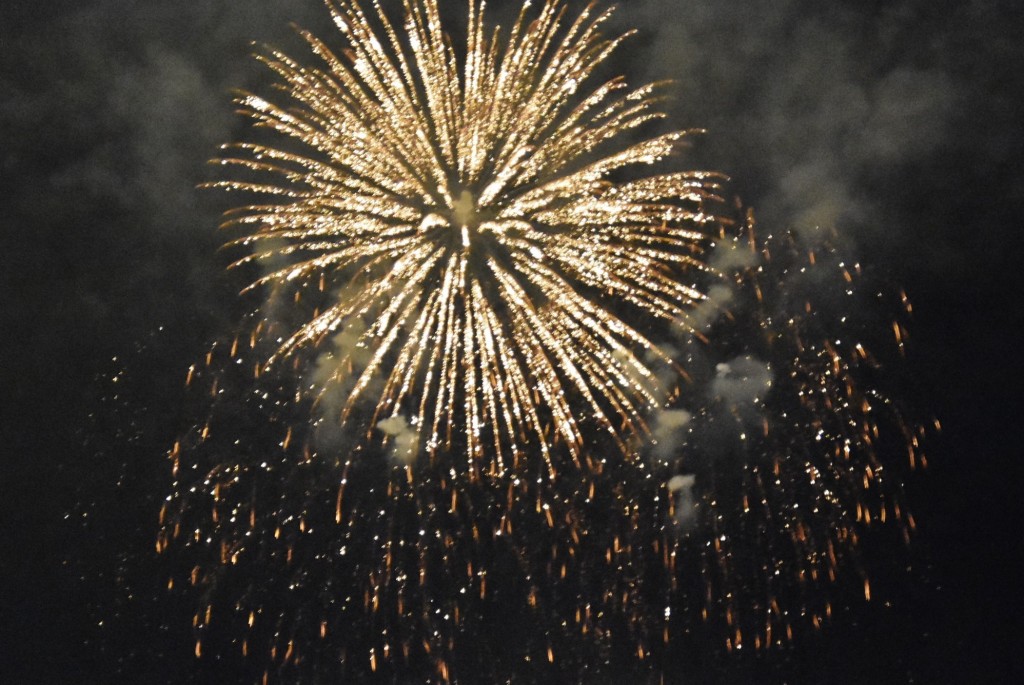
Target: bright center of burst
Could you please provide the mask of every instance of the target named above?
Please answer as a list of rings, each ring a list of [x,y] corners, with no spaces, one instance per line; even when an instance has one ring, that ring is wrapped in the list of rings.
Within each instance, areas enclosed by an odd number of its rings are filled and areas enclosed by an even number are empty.
[[[456,201],[454,201],[452,208],[452,216],[453,226],[461,229],[462,243],[464,248],[468,249],[470,245],[470,238],[469,233],[471,227],[475,229],[477,227],[478,215],[475,198],[469,190],[463,190]]]
[[[456,224],[462,226],[469,226],[476,223],[477,215],[476,201],[471,191],[463,189],[458,199],[453,203],[452,212],[452,216]]]
[[[468,252],[484,233],[504,233],[505,228],[501,222],[495,220],[490,212],[479,209],[477,196],[470,190],[464,189],[458,192],[457,198],[450,200],[450,206],[445,208],[437,207],[423,217],[419,229],[420,233],[431,234],[433,240],[449,241],[452,247],[458,247]],[[451,236],[445,239],[444,235]]]

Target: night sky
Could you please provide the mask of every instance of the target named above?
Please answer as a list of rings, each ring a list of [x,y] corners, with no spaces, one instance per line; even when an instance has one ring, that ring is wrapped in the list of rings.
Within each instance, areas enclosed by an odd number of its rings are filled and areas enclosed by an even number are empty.
[[[902,400],[920,415],[939,417],[944,429],[928,441],[930,468],[905,484],[920,530],[909,551],[869,550],[912,558],[912,571],[885,576],[886,601],[854,606],[825,630],[783,653],[752,660],[708,655],[684,682],[1016,682],[1024,679],[1021,576],[1024,551],[1020,529],[1019,340],[1024,180],[1024,14],[1014,2],[865,2],[644,0],[622,3],[618,24],[640,28],[615,65],[632,80],[674,79],[668,110],[675,126],[708,130],[696,142],[687,166],[722,170],[763,227],[813,232],[817,226],[835,227],[843,248],[894,289],[905,288],[914,306]],[[143,577],[155,533],[155,512],[167,490],[165,451],[182,428],[183,374],[212,338],[238,320],[237,282],[225,273],[216,225],[231,199],[195,187],[213,176],[207,163],[221,143],[243,137],[246,124],[232,112],[231,90],[266,88],[268,77],[250,57],[252,41],[270,43],[296,55],[306,55],[289,22],[332,36],[326,11],[316,0],[93,0],[41,3],[7,0],[0,7],[0,414],[0,683],[212,682],[192,665],[190,632],[154,628],[152,612],[190,612],[126,596],[118,574],[127,561]]]

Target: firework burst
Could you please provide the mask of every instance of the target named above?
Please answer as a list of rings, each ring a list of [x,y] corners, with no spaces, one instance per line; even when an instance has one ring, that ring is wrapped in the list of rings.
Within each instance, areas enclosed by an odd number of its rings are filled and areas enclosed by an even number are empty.
[[[856,271],[785,241],[755,238],[752,218],[731,223],[719,197],[720,175],[700,172],[643,173],[673,155],[685,133],[646,134],[657,114],[657,86],[632,89],[620,78],[589,86],[623,38],[602,37],[610,15],[590,7],[570,22],[558,0],[521,13],[505,40],[484,31],[484,4],[470,0],[464,49],[443,33],[437,0],[407,0],[399,29],[382,10],[367,16],[352,0],[327,4],[346,45],[338,55],[312,35],[303,34],[321,66],[310,69],[273,50],[260,58],[276,75],[285,105],[243,93],[239,105],[275,142],[234,144],[220,161],[237,176],[215,186],[261,196],[228,216],[236,262],[260,303],[243,334],[217,344],[187,378],[200,395],[200,418],[171,451],[175,485],[163,508],[157,549],[173,559],[169,588],[201,597],[194,619],[197,654],[227,665],[238,654],[252,679],[450,682],[577,682],[661,669],[680,642],[707,622],[729,649],[780,645],[802,623],[819,627],[832,610],[822,591],[856,555],[859,532],[888,517],[910,530],[897,485],[877,458],[879,435],[891,431],[916,460],[919,435],[863,377],[877,363],[847,324],[824,315],[791,276],[809,269],[853,291]]]
[[[278,106],[252,94],[239,99],[248,117],[298,143],[297,153],[255,144],[236,145],[222,163],[273,176],[278,182],[225,182],[223,188],[269,194],[275,203],[243,207],[227,224],[246,230],[233,244],[253,249],[235,265],[258,262],[272,266],[251,285],[297,301],[310,290],[321,294],[306,320],[293,320],[267,363],[270,368],[311,349],[331,356],[312,388],[328,403],[344,424],[364,399],[375,406],[368,424],[397,439],[395,455],[409,462],[420,452],[465,450],[472,469],[499,473],[530,449],[540,449],[554,475],[550,445],[563,444],[577,463],[585,456],[582,422],[606,431],[622,453],[668,390],[651,368],[651,359],[667,359],[636,323],[682,320],[699,294],[684,270],[697,266],[697,244],[715,218],[704,206],[716,199],[714,174],[677,172],[612,183],[609,178],[661,161],[677,148],[685,133],[674,132],[627,144],[625,136],[658,117],[654,85],[632,89],[619,77],[583,93],[581,89],[626,36],[609,41],[600,33],[611,13],[588,9],[569,23],[559,2],[547,2],[530,22],[524,9],[506,41],[485,34],[482,3],[470,2],[466,49],[460,58],[442,27],[436,1],[408,2],[401,32],[379,11],[377,31],[355,2],[328,5],[350,48],[337,58],[320,39],[304,34],[323,67],[306,69],[278,52],[260,58],[278,77],[291,107]]]

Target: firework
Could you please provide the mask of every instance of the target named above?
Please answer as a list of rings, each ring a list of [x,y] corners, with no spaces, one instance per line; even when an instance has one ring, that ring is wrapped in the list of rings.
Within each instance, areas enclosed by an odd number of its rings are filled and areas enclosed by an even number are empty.
[[[344,0],[328,7],[345,40],[338,56],[313,35],[303,34],[321,65],[313,69],[271,50],[260,58],[278,77],[284,105],[245,93],[239,105],[274,141],[233,145],[220,161],[238,177],[215,186],[261,196],[229,216],[230,246],[258,304],[240,334],[220,342],[187,374],[202,416],[171,450],[175,485],[163,508],[157,549],[173,561],[168,587],[201,598],[194,618],[196,655],[255,681],[371,680],[580,682],[666,668],[679,645],[707,625],[728,649],[778,646],[803,625],[821,626],[833,611],[824,588],[857,564],[858,535],[889,516],[904,533],[913,527],[878,453],[887,433],[917,461],[919,433],[869,381],[878,363],[843,314],[843,303],[819,301],[833,279],[852,294],[858,274],[822,246],[808,253],[796,240],[756,237],[752,218],[730,222],[715,173],[645,171],[673,155],[684,133],[646,134],[657,118],[657,85],[631,90],[621,78],[589,85],[622,39],[602,37],[610,15],[590,7],[571,22],[557,0],[521,13],[505,40],[484,30],[484,4],[470,1],[464,48],[444,34],[436,0],[407,0],[403,25]],[[810,286],[796,276],[820,274]]]
[[[296,152],[257,144],[236,145],[222,162],[275,179],[225,182],[223,188],[269,194],[272,203],[244,207],[227,222],[246,232],[231,244],[252,248],[235,266],[257,261],[268,266],[249,288],[270,289],[276,298],[314,298],[304,316],[260,332],[283,338],[265,366],[281,365],[308,349],[326,357],[311,388],[345,424],[365,400],[375,408],[367,421],[379,438],[394,438],[396,457],[411,462],[419,452],[465,451],[471,471],[501,472],[530,449],[540,448],[553,475],[557,469],[548,447],[562,444],[577,463],[584,455],[584,423],[606,431],[622,453],[669,390],[652,369],[652,360],[668,361],[643,331],[652,320],[679,321],[700,295],[684,272],[696,265],[697,244],[715,218],[704,206],[716,199],[713,173],[676,172],[613,183],[609,179],[659,162],[676,150],[685,133],[673,132],[626,144],[625,136],[658,118],[655,85],[632,90],[620,77],[580,92],[623,39],[601,36],[610,14],[589,8],[569,23],[559,2],[547,2],[531,21],[525,8],[504,42],[485,33],[482,3],[470,2],[465,54],[460,58],[442,30],[437,1],[407,2],[401,31],[378,12],[378,32],[355,2],[330,4],[331,14],[350,46],[340,58],[318,39],[304,34],[323,66],[309,69],[274,51],[260,58],[278,77],[291,106],[279,106],[252,94],[239,101],[252,120],[294,141]]]

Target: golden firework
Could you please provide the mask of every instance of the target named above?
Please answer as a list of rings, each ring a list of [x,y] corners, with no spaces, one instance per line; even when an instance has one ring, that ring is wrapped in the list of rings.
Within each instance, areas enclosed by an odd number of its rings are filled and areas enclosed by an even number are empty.
[[[787,232],[757,236],[752,212],[738,228],[716,215],[719,175],[701,172],[649,172],[677,150],[686,132],[656,133],[658,85],[630,89],[622,78],[597,78],[624,37],[605,38],[610,13],[590,7],[570,21],[560,0],[524,8],[505,39],[484,30],[482,1],[470,0],[464,47],[444,34],[437,0],[405,0],[404,23],[395,27],[377,4],[368,15],[352,0],[327,4],[344,40],[341,53],[303,33],[319,63],[312,69],[272,50],[260,57],[277,77],[280,102],[244,93],[238,103],[260,129],[258,141],[230,146],[222,160],[235,178],[214,185],[260,196],[227,217],[250,289],[261,296],[250,337],[221,338],[186,379],[200,401],[198,418],[171,450],[173,486],[161,510],[157,550],[168,555],[170,591],[196,594],[195,654],[209,664],[240,657],[255,680],[401,681],[576,682],[671,673],[686,645],[710,635],[717,649],[769,650],[832,620],[834,584],[858,571],[858,595],[880,597],[859,557],[859,539],[888,520],[908,539],[914,526],[885,453],[906,448],[911,467],[922,462],[921,430],[878,385],[881,358],[849,312],[861,274],[825,242],[810,249]],[[683,359],[694,377],[686,392],[672,392],[683,372],[671,358]],[[377,462],[370,438],[389,444],[396,464]],[[668,339],[681,347],[662,350],[653,341]],[[639,446],[650,420],[651,446]]]
[[[500,473],[530,445],[541,451],[552,474],[551,445],[562,444],[577,463],[584,457],[582,422],[609,434],[622,453],[629,453],[629,437],[645,431],[645,414],[664,400],[666,389],[651,364],[670,361],[642,329],[654,320],[685,321],[689,305],[703,296],[682,277],[694,266],[705,226],[717,220],[705,206],[715,199],[716,174],[688,171],[643,175],[642,170],[673,155],[687,132],[647,133],[650,122],[659,118],[657,83],[631,89],[621,77],[590,87],[597,70],[629,34],[609,39],[602,34],[612,12],[589,7],[570,22],[560,0],[548,0],[530,21],[527,2],[506,39],[483,28],[484,2],[470,0],[464,51],[443,31],[437,0],[406,0],[404,24],[396,28],[376,3],[372,18],[353,0],[327,2],[347,45],[339,55],[310,33],[302,33],[321,65],[308,68],[273,50],[259,58],[277,75],[286,106],[246,93],[238,101],[255,123],[291,139],[286,145],[235,144],[220,162],[264,176],[216,184],[224,188],[265,194],[272,199],[231,212],[227,224],[245,232],[231,243],[251,250],[235,264],[271,264],[250,286],[299,297],[307,288],[327,295],[327,301],[281,335],[268,366],[309,350],[320,357],[313,389],[321,399],[342,396],[336,411],[344,423],[363,399],[375,406],[369,424],[393,439],[401,462],[456,446],[468,456],[470,473],[484,462]]]

